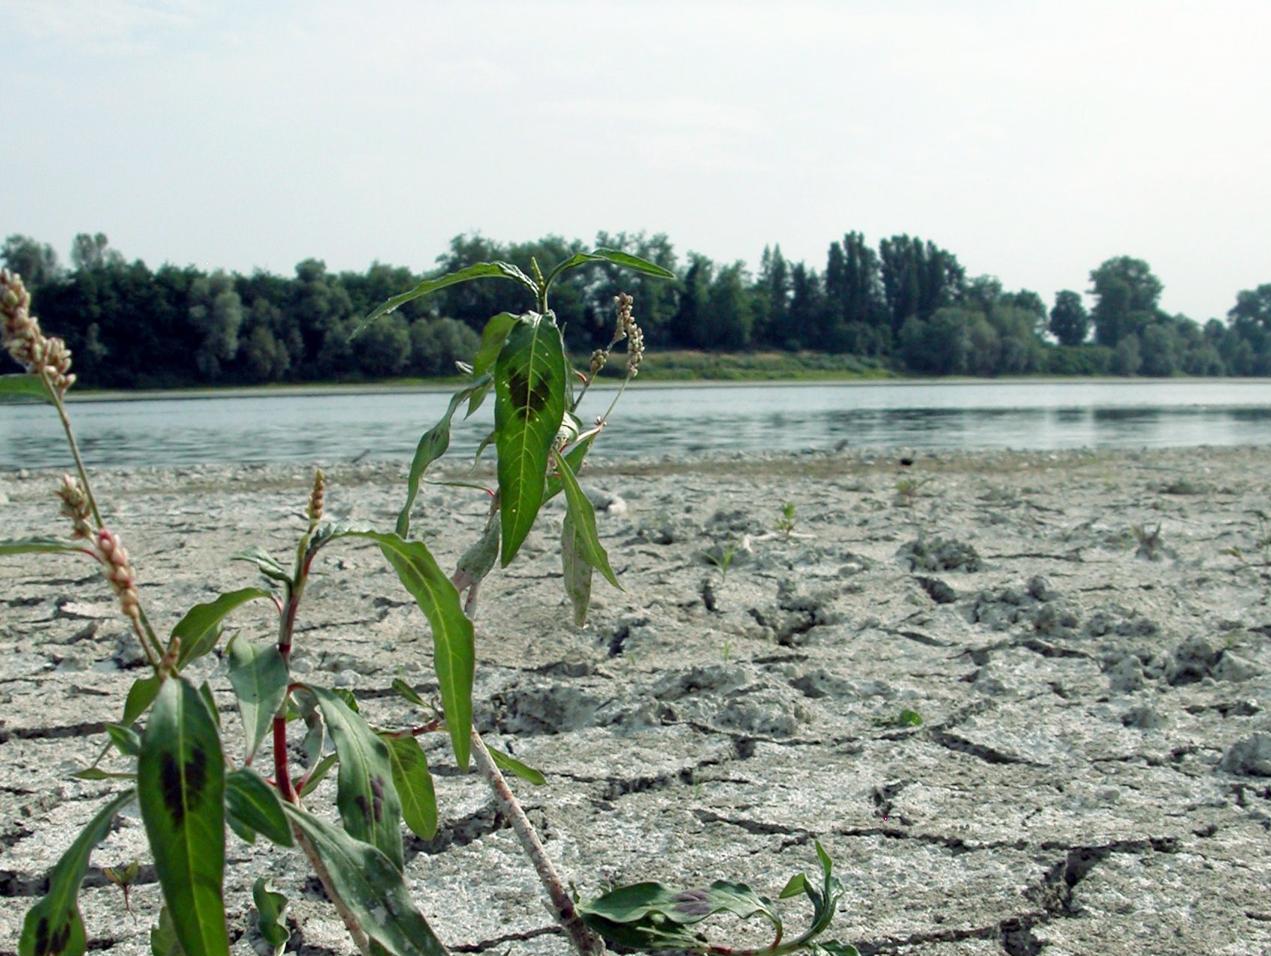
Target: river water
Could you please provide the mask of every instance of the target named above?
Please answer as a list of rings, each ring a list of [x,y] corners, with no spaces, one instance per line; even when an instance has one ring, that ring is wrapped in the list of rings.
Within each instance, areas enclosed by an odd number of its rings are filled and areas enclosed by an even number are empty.
[[[1271,381],[1023,382],[926,382],[632,386],[617,405],[598,451],[609,458],[860,447],[931,449],[1122,447],[1271,444]],[[186,465],[207,462],[290,462],[335,463],[361,458],[409,460],[421,432],[435,423],[447,405],[448,393],[431,391],[260,395],[76,401],[70,409],[88,465]],[[45,405],[0,405],[0,469],[67,467],[67,456],[55,414]],[[471,420],[455,424],[451,454],[471,454],[492,426],[492,401]],[[605,411],[615,392],[598,388],[583,402],[583,420]]]

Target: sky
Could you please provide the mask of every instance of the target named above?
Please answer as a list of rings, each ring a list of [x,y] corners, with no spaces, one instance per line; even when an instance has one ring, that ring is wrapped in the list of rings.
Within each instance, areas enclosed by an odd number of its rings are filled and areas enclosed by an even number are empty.
[[[65,259],[76,232],[103,232],[129,260],[287,274],[305,257],[359,272],[377,260],[425,271],[460,232],[514,242],[554,234],[591,241],[598,231],[667,233],[681,257],[690,250],[756,267],[765,244],[821,270],[829,243],[855,230],[872,242],[901,232],[929,239],[955,253],[970,275],[995,274],[1008,289],[1087,291],[1090,269],[1118,254],[1145,259],[1165,285],[1161,307],[1202,320],[1227,313],[1238,290],[1271,282],[1271,67],[1265,57],[1271,7],[1265,0],[1100,0],[712,2],[705,0],[325,2],[214,3],[209,0],[0,0],[5,145],[0,156],[0,237],[19,232],[52,244]]]

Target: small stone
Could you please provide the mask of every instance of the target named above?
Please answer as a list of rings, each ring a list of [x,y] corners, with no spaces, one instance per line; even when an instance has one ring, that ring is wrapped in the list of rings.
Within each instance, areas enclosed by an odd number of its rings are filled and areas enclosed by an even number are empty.
[[[1234,774],[1256,776],[1271,776],[1271,734],[1259,732],[1239,741],[1230,747],[1219,764],[1219,770]]]

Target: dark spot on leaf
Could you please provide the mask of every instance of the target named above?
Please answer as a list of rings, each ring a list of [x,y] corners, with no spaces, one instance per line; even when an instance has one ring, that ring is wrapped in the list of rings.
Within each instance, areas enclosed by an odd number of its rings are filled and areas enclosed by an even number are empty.
[[[362,817],[369,822],[373,820],[372,811],[370,806],[365,796],[361,794],[357,794],[354,798],[354,803]]]
[[[373,804],[372,808],[373,816],[373,820],[378,823],[382,819],[383,813],[383,801],[384,793],[383,780],[378,777],[371,777],[370,784],[373,795]]]
[[[196,744],[183,767],[179,767],[173,754],[169,751],[162,754],[160,768],[160,782],[163,799],[174,826],[179,828],[183,822],[187,806],[198,801],[207,781],[207,757],[204,750]]]
[[[69,941],[71,930],[71,920],[69,915],[54,932],[50,932],[48,917],[42,915],[37,923],[35,934],[35,951],[38,956],[53,956],[64,952]]]
[[[550,391],[546,381],[520,369],[514,369],[509,372],[508,382],[509,394],[516,412],[524,421],[528,421],[532,416],[543,409],[549,399]]]
[[[675,897],[676,911],[691,916],[704,916],[709,914],[711,910],[707,891],[703,889],[694,889],[680,892]]]

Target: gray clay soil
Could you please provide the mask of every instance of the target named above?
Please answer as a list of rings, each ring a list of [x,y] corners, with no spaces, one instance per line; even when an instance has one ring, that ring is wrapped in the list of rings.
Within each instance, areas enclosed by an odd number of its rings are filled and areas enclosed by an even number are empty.
[[[849,454],[594,466],[583,475],[624,592],[598,582],[589,626],[570,625],[555,557],[562,508],[554,502],[513,567],[485,583],[478,618],[477,720],[493,741],[547,774],[546,787],[516,784],[558,865],[586,896],[614,881],[655,879],[686,886],[729,877],[774,895],[793,872],[814,868],[813,837],[829,848],[847,888],[835,934],[867,954],[1055,956],[1078,954],[1271,953],[1271,517],[1271,449],[1197,449],[1147,452],[927,454],[905,469],[892,454]],[[70,778],[95,758],[141,664],[104,585],[86,560],[45,557],[0,561],[0,885],[0,954],[13,954],[24,911],[44,888],[46,872],[115,785]],[[98,479],[106,514],[133,554],[150,618],[167,629],[189,605],[253,582],[252,569],[229,556],[257,544],[285,558],[294,545],[310,475],[303,469],[273,466],[104,472]],[[408,877],[434,928],[455,953],[564,954],[530,869],[476,776],[455,772],[442,737],[425,742],[437,776],[442,825],[433,841],[408,838]],[[374,549],[350,545],[325,551],[301,616],[295,665],[302,678],[354,689],[374,722],[405,727],[416,718],[388,688],[395,677],[434,690],[427,626]],[[291,898],[292,949],[317,956],[352,950],[299,854],[231,841],[226,895],[237,955],[253,952],[249,885],[263,874]],[[144,954],[159,895],[151,870],[143,867],[129,913],[97,867],[144,857],[142,825],[133,811],[96,852],[82,901],[92,950],[113,954]],[[330,469],[329,514],[390,529],[403,491],[400,467],[352,465]],[[482,493],[431,486],[421,498],[417,527],[446,567],[479,529],[486,505]],[[53,474],[0,474],[5,537],[57,529]],[[239,613],[228,632],[267,638],[272,610],[263,603]],[[238,759],[238,721],[227,694],[221,701],[227,741]],[[195,669],[219,690],[228,686],[216,654]],[[785,500],[797,509],[793,533],[773,532]]]

